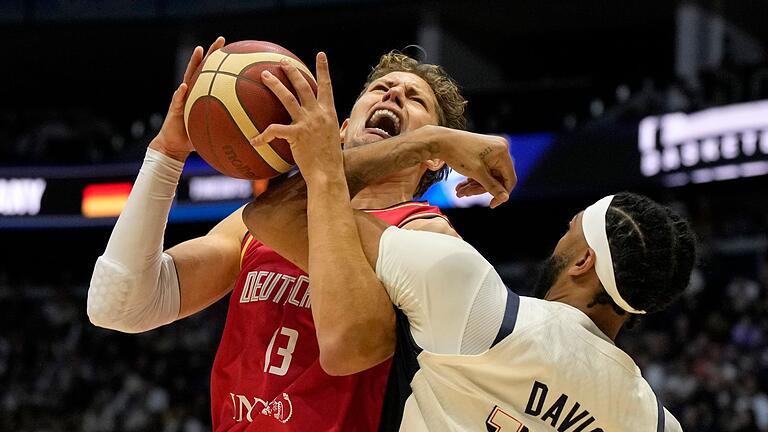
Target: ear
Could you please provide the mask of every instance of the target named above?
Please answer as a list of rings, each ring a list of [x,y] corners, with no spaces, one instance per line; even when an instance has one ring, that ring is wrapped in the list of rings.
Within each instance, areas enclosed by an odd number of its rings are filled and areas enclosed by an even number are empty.
[[[567,274],[574,277],[583,275],[587,273],[594,267],[596,260],[596,255],[593,249],[587,247],[574,263],[568,267]]]
[[[344,143],[346,131],[348,127],[349,123],[349,118],[346,118],[341,125],[339,133],[340,133],[340,140],[342,144]]]
[[[437,171],[441,169],[445,164],[444,160],[438,159],[430,159],[424,162],[424,163],[427,169],[433,171]]]

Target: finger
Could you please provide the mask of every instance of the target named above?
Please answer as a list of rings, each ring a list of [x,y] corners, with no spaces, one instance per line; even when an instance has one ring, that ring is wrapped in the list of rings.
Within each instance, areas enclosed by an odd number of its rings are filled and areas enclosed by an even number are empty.
[[[501,162],[501,164],[497,178],[503,178],[504,188],[509,192],[514,188],[517,182],[517,178],[512,157],[507,153],[505,158]]]
[[[500,169],[491,169],[491,175],[495,178],[501,181],[505,189],[509,193],[514,188],[517,182],[517,178],[513,167],[511,164],[509,167],[505,165]]]
[[[457,196],[461,198],[461,197],[465,197],[479,195],[487,193],[486,189],[479,184],[473,184],[465,187],[457,191]]]
[[[266,70],[262,72],[262,82],[271,90],[284,106],[294,121],[299,121],[303,116],[302,107],[293,94],[281,81],[270,72]]]
[[[284,72],[287,76],[298,96],[302,107],[311,108],[317,104],[317,100],[305,76],[294,66],[288,63],[287,60],[281,60],[281,66]]]
[[[456,187],[457,190],[461,188],[465,187],[473,183],[475,181],[471,178],[466,178],[466,179],[457,184]]]
[[[191,77],[201,63],[203,56],[203,47],[197,46],[193,51],[184,74],[183,83],[189,83]]]
[[[507,201],[509,196],[502,183],[492,176],[490,172],[484,172],[475,179],[477,181],[485,188],[485,190],[492,194],[493,198],[491,202],[491,208],[494,208],[500,204]]]
[[[172,97],[171,103],[169,107],[169,115],[178,115],[183,113],[188,87],[187,83],[181,83],[174,93]]]
[[[316,62],[316,74],[318,82],[317,101],[321,106],[335,109],[332,86],[329,71],[328,59],[324,52],[317,53]]]
[[[217,50],[221,48],[225,45],[225,39],[223,36],[219,36],[210,46],[206,53],[205,57],[207,58],[210,54]]]
[[[293,129],[291,125],[275,124],[271,124],[263,131],[255,137],[251,138],[250,142],[252,146],[256,147],[269,144],[272,141],[277,138],[281,138],[290,141],[293,136]]]
[[[465,181],[465,182],[456,185],[455,190],[456,194],[458,197],[462,197],[467,196],[466,193],[468,189],[470,184],[469,183]]]

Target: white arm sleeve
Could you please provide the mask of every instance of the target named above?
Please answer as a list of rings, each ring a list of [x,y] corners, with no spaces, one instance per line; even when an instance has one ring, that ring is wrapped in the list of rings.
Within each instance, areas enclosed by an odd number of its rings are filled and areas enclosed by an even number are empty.
[[[455,237],[423,231],[414,231],[390,227],[382,234],[376,268],[377,275],[382,282],[395,306],[402,310],[408,318],[414,340],[422,349],[439,354],[479,354],[490,348],[498,333],[504,317],[507,295],[507,290],[493,267],[469,244]]]
[[[180,306],[180,298],[178,278],[173,260],[170,255],[162,253],[163,239],[167,219],[184,162],[177,161],[153,149],[148,149],[144,161],[125,206],[112,232],[104,254],[97,259],[88,292],[87,311],[89,318],[94,325],[129,333],[136,333],[152,329],[171,322],[177,318]]]

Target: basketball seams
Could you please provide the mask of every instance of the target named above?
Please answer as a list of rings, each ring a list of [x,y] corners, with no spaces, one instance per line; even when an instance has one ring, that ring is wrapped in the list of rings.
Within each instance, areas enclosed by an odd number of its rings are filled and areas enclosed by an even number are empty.
[[[210,85],[208,90],[208,94],[209,96],[213,96],[212,94],[212,90],[217,76],[219,72],[220,74],[220,70],[229,54],[226,54],[219,64],[216,70],[215,71],[211,71],[209,72],[213,72],[213,76],[211,79]],[[202,70],[201,74],[208,71]]]
[[[220,74],[225,75],[246,81],[256,85],[267,91],[272,91],[261,82],[241,75],[239,75],[224,71],[202,71],[201,74]],[[259,62],[262,63],[275,63],[273,62]],[[253,63],[256,64],[258,63]]]
[[[272,168],[281,173],[287,172],[293,165],[293,160],[288,143],[283,140],[281,140],[285,145],[281,146],[273,140],[272,142],[264,146],[254,149]],[[262,61],[250,64],[241,70],[239,75],[235,76],[236,80],[235,84],[236,88],[240,84],[236,81],[242,80],[247,83],[252,83],[274,97],[276,104],[281,104],[278,98],[273,95],[272,91],[261,82],[247,76],[246,74],[254,68],[259,68],[262,70],[267,70],[271,67],[280,67],[279,62],[269,61]],[[254,116],[252,110],[244,109],[246,114],[261,133],[266,126],[262,124],[257,117]],[[240,103],[244,108],[248,105],[240,98],[245,96],[236,90],[235,95]],[[290,115],[288,115],[286,120],[290,121]],[[280,153],[287,153],[288,159],[285,155]]]
[[[316,92],[316,81],[305,65],[293,54],[279,46],[260,47],[258,42],[251,46],[244,45],[238,48],[255,51],[232,51],[223,48],[210,54],[191,80],[199,90],[190,92],[185,119],[205,123],[191,129],[187,126],[187,132],[192,131],[201,142],[202,155],[208,156],[229,175],[258,178],[266,175],[273,176],[292,168],[290,150],[285,142],[273,142],[268,145],[256,147],[250,144],[249,137],[258,135],[262,131],[255,125],[266,126],[273,122],[284,123],[291,117],[270,110],[267,118],[262,118],[247,107],[253,107],[253,99],[262,100],[266,93],[273,96],[270,89],[255,75],[263,69],[280,68],[280,62],[284,60],[298,68]],[[266,102],[265,109],[275,110],[284,109],[278,100]],[[214,140],[223,141],[224,145],[216,147]],[[249,77],[247,71],[253,68],[257,69]],[[257,103],[257,111],[261,109]]]

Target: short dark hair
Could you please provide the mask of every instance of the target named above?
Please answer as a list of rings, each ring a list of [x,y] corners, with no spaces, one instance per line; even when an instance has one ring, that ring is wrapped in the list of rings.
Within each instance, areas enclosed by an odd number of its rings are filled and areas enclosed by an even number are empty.
[[[633,308],[651,313],[664,309],[683,293],[689,283],[690,277],[696,258],[696,241],[695,236],[688,222],[670,208],[659,204],[644,196],[623,192],[614,196],[606,215],[606,231],[609,241],[616,283],[621,295]],[[618,314],[624,314],[623,310],[604,293],[600,293],[592,303],[610,303]]]
[[[422,62],[398,51],[391,51],[381,57],[378,63],[369,74],[360,95],[362,95],[373,81],[393,72],[407,72],[417,75],[429,84],[436,96],[438,120],[440,126],[463,130],[466,128],[466,119],[464,113],[467,102],[461,94],[457,84],[441,66]],[[450,170],[447,165],[436,171],[427,170],[420,180],[414,196],[421,196],[433,184],[446,178]]]

